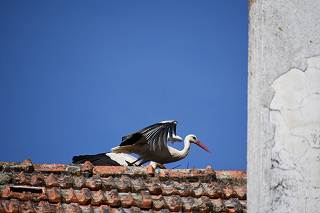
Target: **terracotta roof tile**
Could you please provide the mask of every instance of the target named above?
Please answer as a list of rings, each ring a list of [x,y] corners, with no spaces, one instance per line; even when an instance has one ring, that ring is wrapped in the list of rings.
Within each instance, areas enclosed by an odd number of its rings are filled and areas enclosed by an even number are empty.
[[[63,164],[34,164],[33,167],[35,172],[39,172],[54,173],[65,172],[67,166]]]
[[[162,194],[162,191],[161,184],[156,181],[151,181],[153,182],[147,182],[145,187],[143,188],[149,189],[147,190],[151,193],[150,194],[154,195],[158,195]]]
[[[45,183],[47,187],[58,187],[59,185],[57,178],[52,172],[50,175],[45,178]]]
[[[236,197],[237,197],[241,200],[246,200],[246,186],[234,186],[233,188],[235,192]]]
[[[59,188],[54,187],[52,188],[47,189],[46,194],[49,201],[49,202],[54,203],[60,203],[62,201],[61,192]]]
[[[88,161],[86,161],[81,167],[81,171],[83,172],[87,172],[91,173],[94,167],[92,163]]]
[[[88,188],[92,190],[96,190],[101,189],[102,185],[102,181],[100,177],[94,176],[95,177],[87,178],[85,181],[85,186]]]
[[[139,208],[144,209],[151,209],[152,207],[152,201],[149,191],[141,191],[142,200],[141,207]]]
[[[127,193],[119,193],[121,201],[122,207],[127,208],[128,208],[135,205],[135,202],[131,194],[131,192]]]
[[[107,191],[109,191],[109,190],[117,188],[117,186],[115,182],[113,177],[111,176],[110,176],[106,178],[102,178],[102,183],[101,187],[102,186],[101,188]]]
[[[121,175],[126,173],[127,172],[127,168],[126,167],[112,166],[95,166],[93,170],[93,174],[98,174],[102,176],[103,178],[103,176],[116,175]]]
[[[112,189],[114,190],[108,191],[106,192],[105,195],[107,199],[108,203],[111,207],[120,207],[121,205],[121,200],[119,196],[118,191],[116,189]]]
[[[63,201],[66,203],[70,203],[77,202],[77,198],[75,192],[73,188],[69,188],[71,189],[66,189],[61,191]]]
[[[36,174],[32,176],[31,179],[30,184],[33,186],[41,186],[45,185],[45,182],[43,174]]]
[[[26,173],[21,172],[15,177],[14,178],[15,184],[26,185],[28,185],[30,182],[30,178],[26,175],[24,174]]]
[[[183,183],[177,183],[176,188],[178,192],[178,194],[182,197],[184,197],[193,196],[194,192],[190,183],[186,182],[181,182]]]
[[[165,181],[165,182],[161,184],[161,190],[163,195],[167,196],[174,195],[178,193],[176,189],[175,190],[174,182],[169,180]]]
[[[131,192],[132,190],[132,184],[130,178],[127,176],[121,176],[123,177],[119,178],[117,182],[118,182],[117,187],[120,193],[121,192]]]
[[[73,180],[73,187],[76,189],[80,189],[84,187],[85,187],[86,179],[85,177],[81,176],[79,177],[74,177]]]
[[[146,185],[145,183],[146,181],[141,178],[135,178],[137,179],[133,179],[132,182],[133,187],[132,190],[134,192],[139,192],[146,189]]]
[[[164,199],[162,195],[153,195],[151,196],[153,203],[153,209],[156,210],[160,210],[166,208],[166,204]]]
[[[194,196],[194,197],[198,198],[202,196],[204,193],[205,195],[205,191],[206,191],[203,187],[201,183],[196,187],[195,186],[193,190]]]
[[[183,206],[183,204],[181,200],[181,197],[177,195],[172,195],[174,196],[165,196],[164,198],[168,208],[171,211],[181,211]]]
[[[29,159],[20,164],[7,162],[0,162],[0,212],[126,212],[168,212],[172,211],[179,212],[246,212],[246,173],[239,171],[215,171],[209,168],[205,169],[179,169],[175,170],[163,169],[154,171],[151,167],[134,167],[94,166],[87,162],[83,165],[45,164],[33,164]]]

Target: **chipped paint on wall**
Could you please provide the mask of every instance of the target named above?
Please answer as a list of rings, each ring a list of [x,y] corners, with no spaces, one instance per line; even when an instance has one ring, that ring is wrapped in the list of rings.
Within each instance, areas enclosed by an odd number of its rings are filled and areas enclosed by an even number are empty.
[[[270,122],[275,126],[274,140],[274,144],[271,150],[271,167],[272,171],[270,190],[273,195],[271,202],[273,211],[282,212],[287,212],[288,210],[292,212],[317,212],[320,208],[320,107],[320,56],[316,56],[307,59],[307,67],[305,71],[301,70],[297,68],[293,68],[275,80],[272,85],[275,93],[270,106]]]

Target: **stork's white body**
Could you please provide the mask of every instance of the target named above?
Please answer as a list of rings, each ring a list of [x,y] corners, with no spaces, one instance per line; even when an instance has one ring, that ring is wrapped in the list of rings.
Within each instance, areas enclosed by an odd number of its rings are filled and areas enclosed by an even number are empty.
[[[128,154],[122,153],[116,153],[108,152],[110,153],[106,153],[106,157],[107,156],[112,160],[116,162],[120,165],[124,166],[128,166],[128,163],[132,162],[138,159],[136,158],[135,157]]]
[[[118,165],[125,166],[129,166],[130,162],[133,162],[137,160],[137,158],[128,154],[124,153],[106,153],[106,157],[107,156],[114,161],[115,161],[120,164]],[[150,165],[155,169],[162,166],[157,163],[152,161],[151,161],[149,165]]]
[[[185,137],[184,142],[184,146],[182,150],[178,150],[168,145],[163,147],[157,147],[153,150],[154,149],[151,149],[149,144],[136,144],[133,149],[133,147],[130,147],[130,149],[126,150],[127,147],[121,147],[119,146],[112,149],[113,152],[118,153],[130,153],[132,152],[139,155],[143,161],[143,162],[154,161],[161,164],[164,164],[173,162],[178,161],[184,158],[188,155],[190,149],[190,145],[191,145],[190,141],[193,136],[194,135],[189,135]]]

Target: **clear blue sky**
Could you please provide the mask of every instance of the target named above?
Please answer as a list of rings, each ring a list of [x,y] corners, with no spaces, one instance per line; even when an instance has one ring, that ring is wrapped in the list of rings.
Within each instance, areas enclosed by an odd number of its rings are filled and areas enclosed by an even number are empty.
[[[177,131],[181,137],[193,132],[212,150],[213,154],[209,154],[194,145],[188,157],[179,163],[167,165],[171,167],[180,164],[184,167],[204,167],[209,163],[216,169],[246,169],[247,43],[247,0],[169,1],[38,1],[0,1],[0,8],[0,161],[21,161],[28,158],[37,163],[68,163],[75,154],[92,154],[106,151],[120,143],[121,136],[150,124],[163,120],[174,119],[179,121]]]

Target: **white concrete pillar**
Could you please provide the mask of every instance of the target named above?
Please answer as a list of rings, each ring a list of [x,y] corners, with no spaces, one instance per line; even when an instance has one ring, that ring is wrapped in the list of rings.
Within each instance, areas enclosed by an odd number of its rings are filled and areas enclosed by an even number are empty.
[[[248,95],[248,212],[253,213],[273,212],[304,213],[315,213],[320,212],[320,0],[250,0],[249,23],[249,69],[248,76],[249,80]]]

